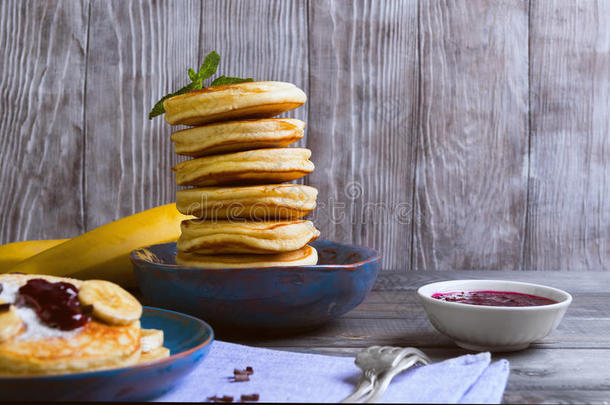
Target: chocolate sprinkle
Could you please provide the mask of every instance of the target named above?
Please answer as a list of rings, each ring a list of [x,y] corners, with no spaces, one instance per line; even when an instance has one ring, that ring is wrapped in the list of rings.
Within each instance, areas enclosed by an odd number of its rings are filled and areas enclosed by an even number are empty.
[[[253,369],[251,366],[247,366],[246,369],[242,370],[234,368],[234,375],[252,375],[253,373]]]
[[[221,397],[216,396],[208,397],[207,400],[213,402],[224,402],[226,403],[233,402],[233,397],[231,396],[225,395]]]
[[[251,402],[255,402],[259,400],[259,394],[255,394],[250,394],[249,395],[243,394],[241,396],[241,400],[242,402],[246,402],[250,401]]]
[[[10,309],[10,303],[2,303],[4,304],[0,304],[0,313],[9,311]]]
[[[249,376],[248,374],[235,374],[233,381],[234,382],[245,382],[250,381]]]

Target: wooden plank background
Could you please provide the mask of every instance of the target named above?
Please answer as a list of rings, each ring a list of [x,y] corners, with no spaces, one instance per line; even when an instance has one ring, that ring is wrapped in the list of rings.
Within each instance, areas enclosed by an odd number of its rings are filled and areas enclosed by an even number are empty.
[[[169,169],[179,160],[169,143],[170,127],[160,118],[149,121],[146,113],[160,96],[186,83],[186,68],[197,66],[206,53],[216,48],[222,57],[220,71],[224,74],[293,82],[308,94],[308,104],[287,114],[308,121],[307,134],[299,145],[309,147],[317,170],[303,181],[320,189],[319,206],[312,217],[325,238],[374,246],[384,254],[383,267],[390,270],[488,269],[585,271],[610,269],[610,26],[610,5],[606,1],[540,0],[418,0],[285,0],[222,0],[124,1],[72,0],[26,1],[0,1],[0,101],[0,243],[31,239],[71,237],[119,217],[175,200],[176,185]]]

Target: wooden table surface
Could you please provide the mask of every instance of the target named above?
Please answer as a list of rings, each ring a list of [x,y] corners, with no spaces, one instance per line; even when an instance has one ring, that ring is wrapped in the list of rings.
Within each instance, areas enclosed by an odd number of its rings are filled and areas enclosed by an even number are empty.
[[[319,329],[289,336],[283,335],[232,336],[226,332],[219,333],[217,338],[256,346],[295,351],[353,356],[362,348],[374,345],[414,346],[424,350],[435,362],[467,353],[434,329],[428,321],[415,293],[416,288],[426,283],[450,279],[501,279],[539,283],[563,289],[573,294],[573,301],[559,327],[547,337],[531,345],[529,349],[513,353],[493,354],[494,359],[505,358],[509,360],[511,371],[503,402],[508,403],[610,403],[610,272],[538,272],[516,271],[427,271],[421,272],[382,273],[378,279],[374,289],[359,307],[337,320]]]

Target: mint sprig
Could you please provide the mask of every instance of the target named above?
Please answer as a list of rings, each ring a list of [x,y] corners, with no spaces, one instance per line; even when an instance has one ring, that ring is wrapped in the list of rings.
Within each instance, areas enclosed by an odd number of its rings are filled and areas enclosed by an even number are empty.
[[[173,93],[171,93],[165,96],[158,101],[149,113],[149,120],[157,116],[165,113],[163,102],[167,99],[172,97],[190,92],[192,90],[199,89],[202,87],[196,87],[197,83],[193,82]]]
[[[212,87],[222,85],[239,83],[248,82],[254,82],[253,78],[241,78],[235,77],[221,76],[212,81],[212,82],[209,87]]]
[[[203,81],[209,78],[216,73],[220,60],[220,55],[215,51],[211,51],[205,58],[197,73],[191,68],[188,69],[188,75],[191,81],[192,82],[176,91],[165,96],[156,103],[149,114],[149,119],[165,113],[163,102],[169,98],[203,88]],[[213,80],[209,87],[227,84],[250,82],[254,80],[251,78],[244,79],[235,77],[229,77],[224,75]]]

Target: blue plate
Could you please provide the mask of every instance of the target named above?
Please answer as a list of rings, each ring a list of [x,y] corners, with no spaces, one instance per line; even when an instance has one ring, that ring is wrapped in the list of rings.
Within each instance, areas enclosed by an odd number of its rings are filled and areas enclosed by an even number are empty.
[[[138,284],[146,302],[152,305],[191,314],[210,322],[215,328],[227,326],[232,327],[278,329],[310,327],[324,323],[345,313],[357,306],[371,289],[378,274],[380,255],[374,250],[366,247],[342,244],[325,240],[317,240],[311,243],[318,250],[319,264],[312,266],[295,266],[260,268],[222,269],[209,269],[176,265],[174,260],[176,252],[176,243],[161,244],[133,251],[131,255]]]
[[[170,390],[206,356],[210,349],[214,334],[209,325],[198,319],[177,312],[145,307],[141,321],[142,328],[163,329],[165,338],[164,346],[170,349],[171,357],[146,364],[117,369],[51,376],[15,377],[0,377],[0,401],[107,401],[140,401],[155,398]]]

